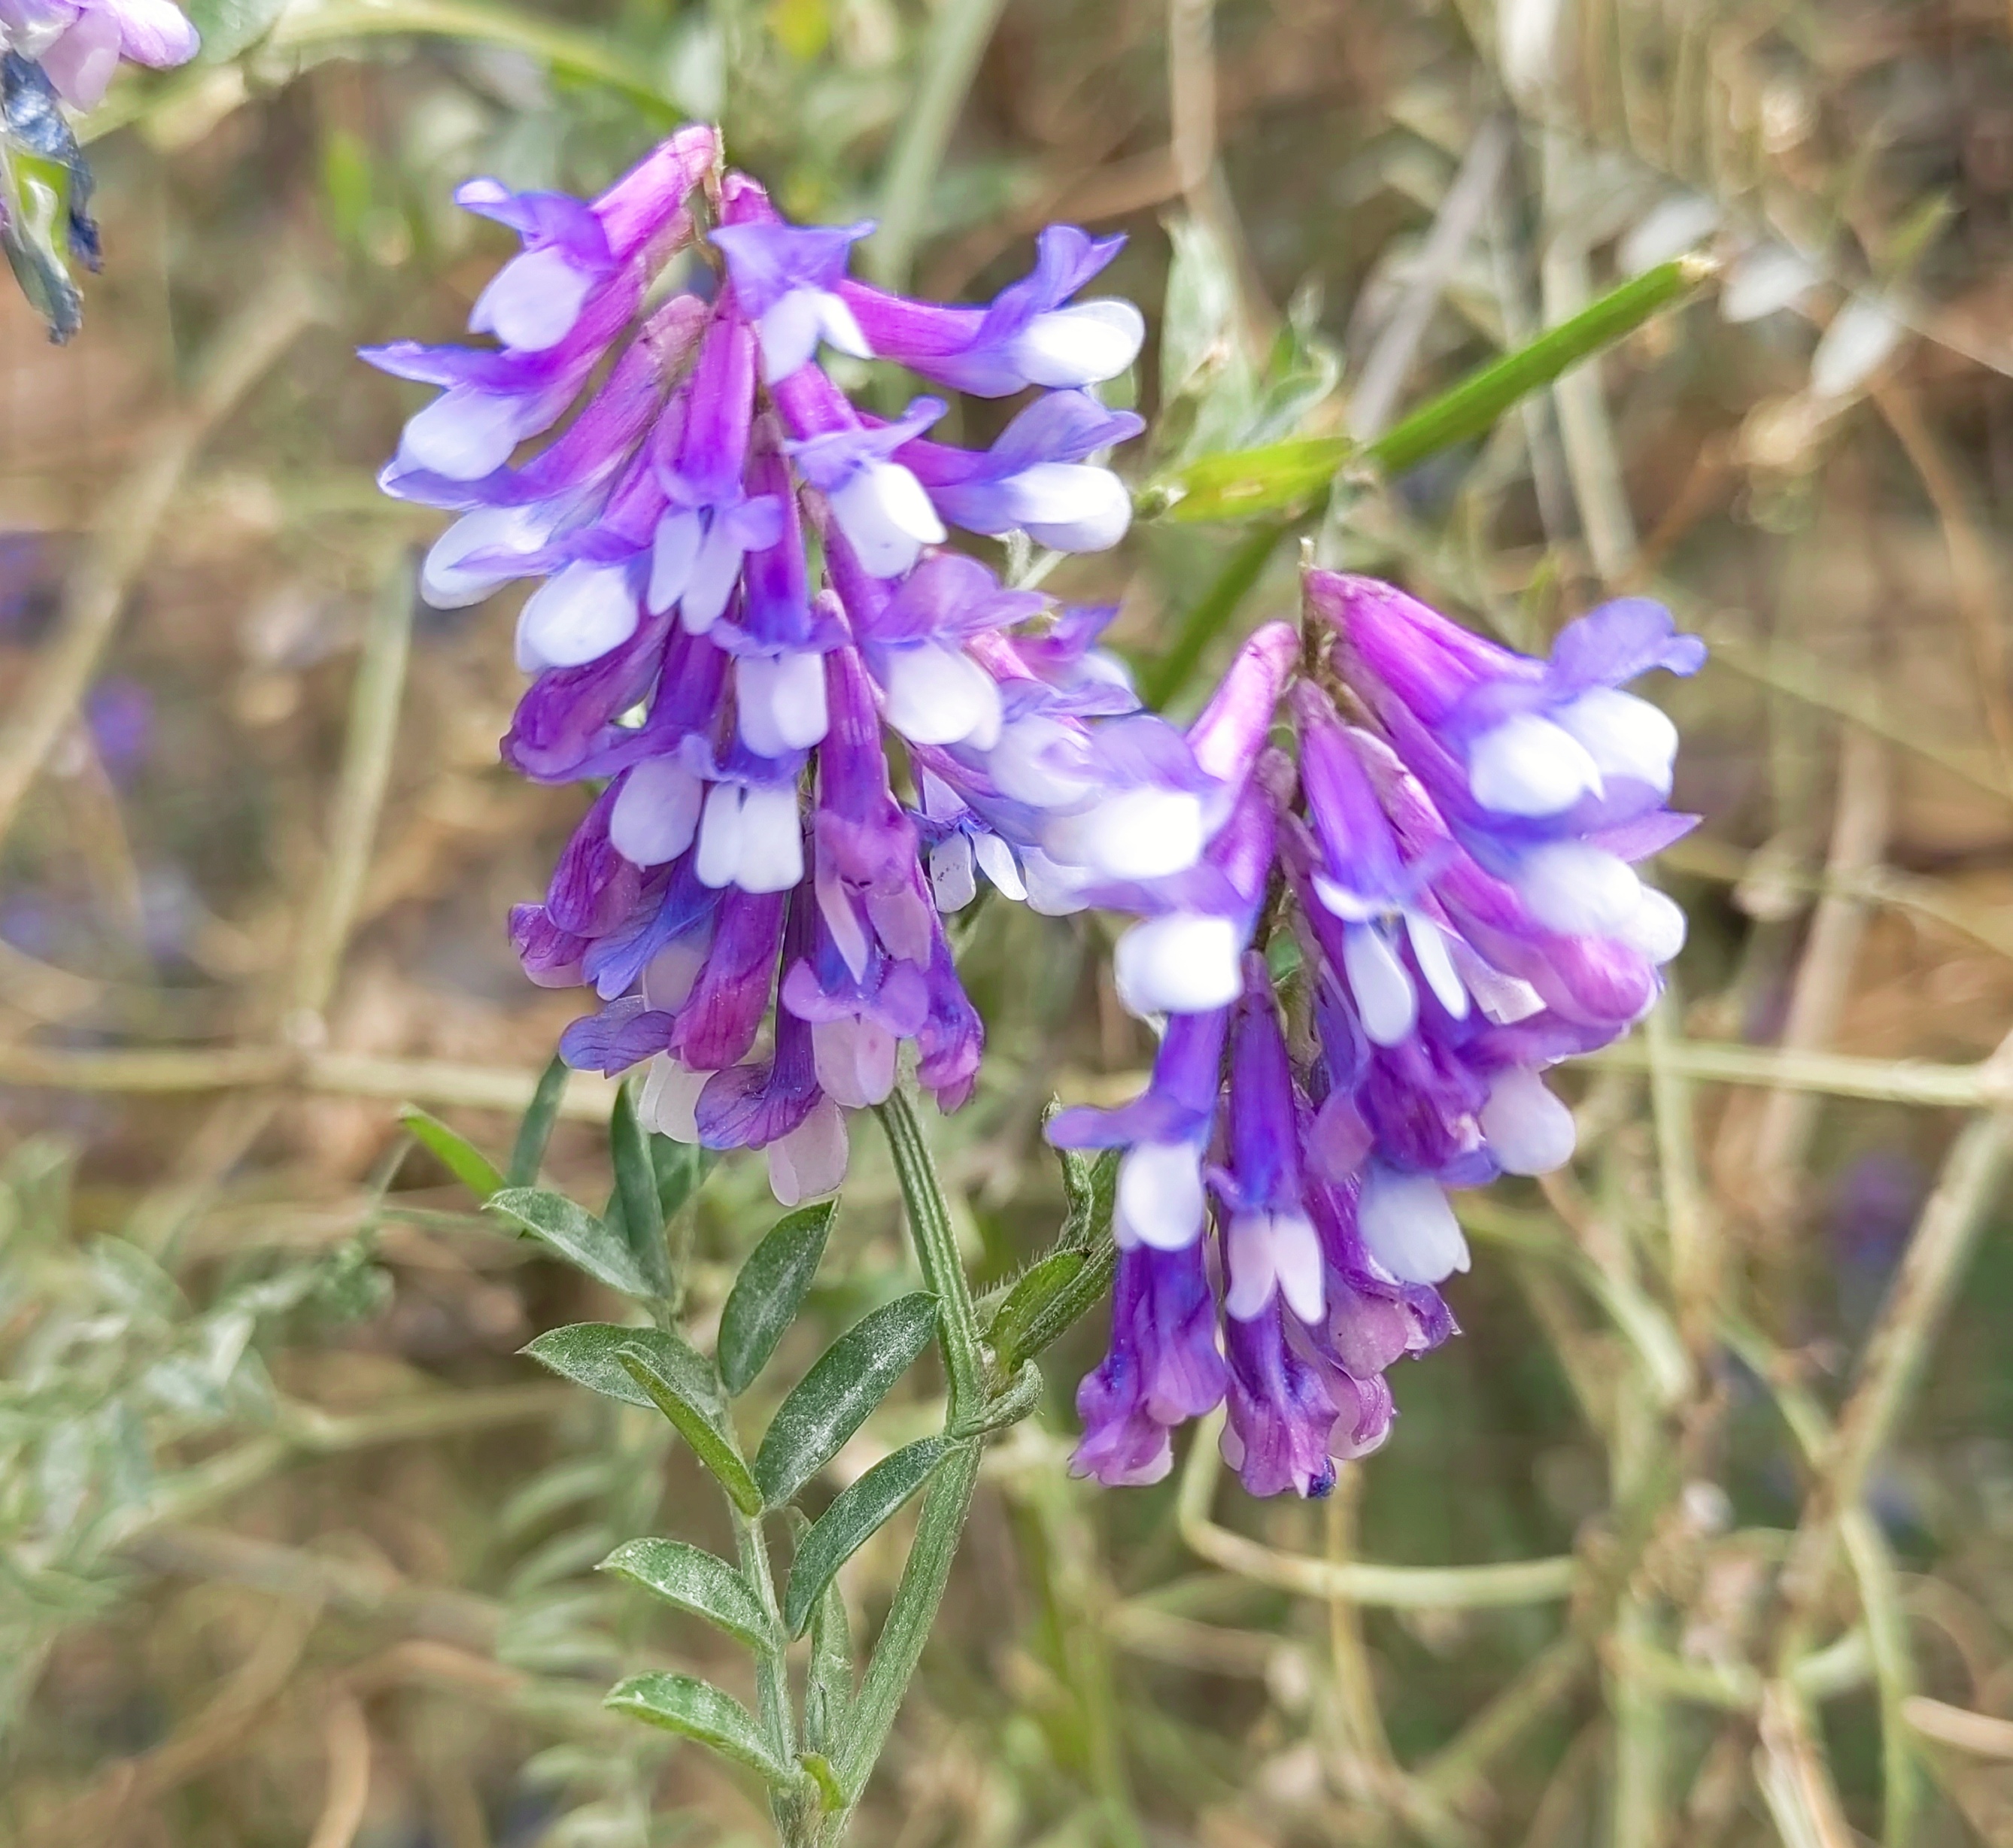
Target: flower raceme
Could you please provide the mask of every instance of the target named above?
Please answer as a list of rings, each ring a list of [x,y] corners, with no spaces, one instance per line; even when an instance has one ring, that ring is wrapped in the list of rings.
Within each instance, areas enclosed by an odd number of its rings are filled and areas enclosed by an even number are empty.
[[[1394,1415],[1385,1370],[1440,1342],[1454,1327],[1436,1287],[1469,1257],[1445,1190],[1557,1168],[1573,1151],[1573,1118],[1540,1074],[1620,1037],[1651,1005],[1685,933],[1682,913],[1632,869],[1693,824],[1666,808],[1678,736],[1665,716],[1621,686],[1653,667],[1689,675],[1704,654],[1655,603],[1613,602],[1568,625],[1543,662],[1490,644],[1384,583],[1313,570],[1305,576],[1306,639],[1276,623],[1250,639],[1186,740],[1196,761],[1232,794],[1227,818],[1195,867],[1092,895],[1142,917],[1117,945],[1114,974],[1127,1006],[1167,1023],[1147,1090],[1121,1109],[1066,1110],[1049,1130],[1060,1146],[1122,1148],[1114,1223],[1120,1249],[1110,1353],[1078,1391],[1085,1431],[1074,1467],[1110,1484],[1151,1482],[1168,1471],[1172,1427],[1228,1400],[1224,1450],[1253,1493],[1325,1494],[1335,1465],[1381,1443]],[[1262,742],[1278,714],[1292,730],[1295,756]]]
[[[1085,552],[1115,543],[1130,519],[1124,488],[1096,458],[1141,427],[1092,395],[1135,357],[1144,324],[1128,302],[1076,298],[1118,248],[1063,226],[1043,233],[1034,272],[983,309],[908,301],[849,279],[849,248],[870,227],[791,226],[753,180],[718,170],[713,132],[682,130],[592,202],[469,181],[459,202],[514,230],[522,245],[475,301],[470,323],[492,346],[382,346],[366,358],[438,394],[410,419],[381,483],[388,492],[457,514],[425,560],[422,589],[436,605],[473,604],[513,578],[536,581],[517,620],[517,659],[531,679],[502,749],[527,777],[601,785],[538,903],[514,913],[513,938],[535,981],[591,987],[605,1005],[563,1036],[569,1061],[611,1073],[648,1063],[642,1110],[663,1132],[715,1148],[765,1148],[774,1191],[787,1203],[836,1187],[846,1166],[846,1112],[886,1098],[907,1045],[921,1084],[953,1109],[973,1087],[983,1030],[954,970],[940,917],[973,898],[978,878],[1048,911],[1075,910],[1103,887],[1189,872],[1232,804],[1224,764],[1201,762],[1178,731],[1139,710],[1121,670],[1094,645],[1109,611],[1057,609],[946,544],[951,527]],[[892,419],[859,409],[818,362],[824,349],[897,363],[932,383],[985,396],[1034,393],[984,452],[935,441],[944,402],[921,395]],[[906,766],[899,797],[885,747],[892,735]]]

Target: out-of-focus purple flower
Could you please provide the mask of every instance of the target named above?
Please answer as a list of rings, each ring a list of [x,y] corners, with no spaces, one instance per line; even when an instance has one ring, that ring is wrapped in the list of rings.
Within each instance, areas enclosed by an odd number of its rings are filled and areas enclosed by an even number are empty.
[[[54,609],[59,583],[53,570],[50,549],[43,535],[34,532],[0,532],[0,642],[21,642],[38,640],[41,624]]]
[[[1089,549],[1124,533],[1130,502],[1115,474],[1086,459],[1140,427],[1082,388],[1128,364],[1139,342],[1136,310],[1069,299],[1116,248],[1064,231],[1044,238],[1036,273],[985,310],[906,302],[846,280],[849,248],[867,227],[791,227],[745,176],[717,171],[717,137],[686,129],[592,202],[470,181],[459,202],[515,231],[522,246],[477,298],[470,325],[493,346],[384,345],[364,356],[388,373],[436,387],[380,478],[387,491],[459,515],[429,552],[421,588],[439,603],[471,604],[515,577],[535,581],[517,619],[517,659],[532,678],[503,746],[507,761],[538,781],[602,781],[539,904],[513,913],[512,937],[534,981],[590,986],[604,1006],[564,1035],[567,1059],[611,1074],[647,1063],[643,1112],[662,1131],[715,1148],[764,1148],[779,1198],[829,1190],[845,1171],[847,1112],[885,1099],[908,1048],[918,1082],[949,1110],[970,1096],[983,1050],[983,1026],[960,986],[939,915],[972,896],[980,867],[996,888],[1052,911],[1078,908],[1111,882],[1192,873],[1234,811],[1249,762],[1203,761],[1179,733],[1140,711],[1122,670],[1092,646],[1103,617],[1060,611],[942,545],[951,524]],[[983,456],[928,442],[943,404],[921,397],[893,422],[861,412],[816,361],[819,346],[880,353],[867,325],[931,377],[992,388],[1054,381]],[[663,269],[703,235],[721,253],[725,275],[707,294],[662,291]],[[912,785],[898,799],[884,745],[902,742]]]
[[[1222,1447],[1253,1492],[1325,1493],[1334,1466],[1382,1442],[1394,1416],[1386,1369],[1454,1331],[1436,1287],[1470,1260],[1447,1191],[1559,1167],[1573,1152],[1572,1114],[1543,1081],[1546,1067],[1618,1038],[1655,999],[1660,967],[1682,944],[1682,915],[1629,867],[1690,824],[1665,810],[1676,734],[1661,713],[1619,685],[1650,667],[1692,672],[1702,651],[1654,605],[1613,604],[1568,627],[1546,662],[1489,644],[1385,584],[1309,572],[1304,635],[1275,624],[1252,638],[1185,741],[1192,760],[1235,804],[1190,868],[1094,886],[1095,901],[1139,915],[1115,957],[1120,998],[1165,1028],[1149,1087],[1125,1106],[1060,1112],[1048,1131],[1059,1146],[1121,1148],[1114,1229],[1122,1253],[1181,1253],[1214,1280],[1229,1402]],[[1140,1397],[1139,1356],[1164,1349],[1177,1336],[1136,1286],[1115,1303],[1112,1355],[1079,1395],[1086,1428],[1075,1467],[1109,1482],[1151,1480],[1166,1468],[1167,1426]],[[1296,1026],[1290,1043],[1265,950],[1281,935],[1297,950],[1283,1002]],[[1338,682],[1371,724],[1346,724],[1335,703]],[[1282,717],[1297,740],[1296,762],[1268,741]],[[1196,1341],[1192,1304],[1178,1317],[1184,1353]]]
[[[177,66],[193,57],[200,46],[195,27],[170,0],[0,0],[0,46],[39,63],[65,102],[82,110],[97,106],[121,59],[159,68]]]
[[[123,781],[141,767],[151,753],[155,731],[155,705],[152,692],[142,684],[128,677],[114,675],[98,682],[85,697],[84,714],[95,750],[106,771],[116,781]]]

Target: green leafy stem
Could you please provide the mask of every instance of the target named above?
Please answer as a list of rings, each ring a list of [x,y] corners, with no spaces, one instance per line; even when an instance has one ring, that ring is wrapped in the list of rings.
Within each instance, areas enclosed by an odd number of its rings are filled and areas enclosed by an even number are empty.
[[[710,1159],[645,1130],[626,1090],[614,1110],[609,1136],[614,1186],[602,1214],[536,1184],[565,1077],[556,1061],[524,1120],[507,1169],[425,1112],[406,1110],[404,1126],[501,1221],[648,1314],[648,1322],[574,1324],[540,1335],[525,1352],[552,1372],[606,1398],[659,1412],[713,1478],[727,1500],[738,1546],[732,1561],[675,1538],[639,1537],[615,1549],[601,1568],[672,1607],[710,1623],[753,1656],[756,1711],[704,1680],[660,1671],[625,1678],[607,1696],[610,1707],[705,1746],[762,1782],[785,1848],[831,1848],[840,1840],[878,1760],[933,1625],[972,1502],[985,1440],[1037,1409],[1043,1386],[1035,1357],[1104,1295],[1114,1261],[1110,1228],[1116,1158],[1064,1156],[1066,1217],[1054,1248],[983,1307],[974,1299],[925,1134],[906,1096],[897,1092],[880,1109],[926,1288],[875,1307],[831,1343],[774,1410],[751,1456],[738,1431],[734,1406],[764,1372],[814,1283],[839,1203],[830,1199],[786,1214],[742,1264],[722,1310],[713,1353],[704,1355],[678,1330],[683,1267],[674,1233]],[[810,1520],[797,1500],[934,1339],[949,1389],[942,1431],[892,1452],[858,1477]],[[900,1582],[863,1672],[856,1673],[838,1575],[843,1564],[919,1493],[923,1498]],[[795,1532],[786,1577],[777,1572],[768,1524],[787,1515]],[[801,1717],[792,1710],[788,1652],[809,1639]]]
[[[1707,259],[1687,256],[1661,264],[1618,286],[1582,312],[1464,379],[1375,438],[1363,443],[1343,435],[1296,438],[1258,448],[1204,457],[1147,485],[1140,495],[1141,512],[1189,521],[1246,519],[1304,509],[1345,470],[1355,466],[1393,476],[1484,434],[1518,402],[1618,341],[1699,285],[1713,272]]]

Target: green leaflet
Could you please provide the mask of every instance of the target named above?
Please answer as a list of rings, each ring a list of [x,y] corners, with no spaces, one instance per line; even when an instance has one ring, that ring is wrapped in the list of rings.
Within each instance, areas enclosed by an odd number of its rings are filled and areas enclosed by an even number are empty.
[[[583,1323],[561,1327],[538,1336],[520,1351],[558,1374],[602,1395],[648,1409],[656,1403],[617,1357],[624,1348],[640,1347],[651,1353],[668,1374],[695,1365],[703,1371],[705,1361],[676,1334],[642,1327],[599,1323]]]
[[[937,1324],[938,1299],[918,1291],[874,1310],[834,1342],[779,1407],[763,1437],[753,1467],[763,1505],[773,1509],[787,1503],[863,1422],[932,1338]]]
[[[816,1274],[838,1204],[835,1198],[793,1212],[778,1221],[757,1245],[741,1267],[723,1310],[717,1350],[720,1371],[729,1395],[739,1395],[759,1374],[796,1314]]]
[[[763,1649],[772,1642],[772,1628],[753,1590],[738,1571],[717,1556],[685,1542],[667,1539],[645,1538],[629,1541],[610,1553],[598,1567],[628,1581],[678,1608],[706,1619],[752,1648]]]
[[[799,1636],[811,1621],[821,1596],[840,1567],[930,1478],[949,1446],[942,1437],[932,1437],[913,1443],[881,1460],[848,1487],[799,1540],[793,1557],[784,1607],[784,1625],[789,1636]]]
[[[724,1401],[714,1370],[696,1352],[676,1337],[660,1335],[656,1343],[634,1342],[618,1349],[617,1358],[715,1477],[741,1513],[751,1517],[761,1512],[764,1500],[727,1426]]]
[[[618,1232],[655,1297],[669,1296],[672,1281],[664,1235],[664,1217],[649,1138],[638,1116],[632,1088],[626,1084],[617,1090],[610,1125],[610,1149],[621,1217]]]
[[[423,1110],[410,1106],[400,1114],[399,1123],[479,1199],[485,1200],[504,1186],[504,1178],[485,1155],[468,1140]]]
[[[535,1185],[570,1072],[563,1060],[555,1056],[541,1076],[515,1139],[506,1172],[507,1184],[514,1188],[527,1188]]]
[[[649,1299],[656,1294],[624,1239],[601,1220],[563,1195],[531,1188],[511,1186],[495,1193],[485,1203],[485,1209],[508,1219],[575,1267],[612,1289],[640,1299]]]
[[[712,1685],[685,1675],[660,1672],[634,1676],[618,1684],[605,1699],[606,1707],[694,1740],[756,1772],[771,1785],[787,1786],[796,1782],[798,1773],[774,1757],[753,1718],[740,1703]]]
[[[1620,285],[1575,316],[1474,373],[1364,445],[1342,436],[1301,438],[1203,458],[1148,485],[1142,501],[1184,521],[1250,518],[1304,508],[1347,463],[1359,462],[1386,474],[1401,474],[1432,456],[1484,434],[1507,409],[1580,363],[1620,341],[1658,311],[1688,292],[1708,273],[1697,259],[1681,259],[1657,266]]]

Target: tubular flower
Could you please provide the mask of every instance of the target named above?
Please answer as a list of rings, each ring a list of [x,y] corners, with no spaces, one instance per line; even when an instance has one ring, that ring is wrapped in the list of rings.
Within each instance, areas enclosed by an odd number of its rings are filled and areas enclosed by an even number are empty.
[[[563,1036],[569,1061],[610,1073],[647,1064],[642,1110],[666,1133],[714,1148],[762,1148],[786,1203],[837,1186],[847,1163],[846,1113],[888,1096],[905,1047],[942,1107],[956,1108],[974,1087],[984,1031],[954,970],[940,916],[974,897],[978,878],[1050,912],[1077,909],[1114,881],[1194,873],[1235,806],[1234,791],[1175,730],[1139,710],[1121,669],[1094,645],[1107,612],[1058,610],[944,544],[951,526],[1087,550],[1122,534],[1128,497],[1096,452],[1139,431],[1138,419],[1101,407],[1086,388],[1130,364],[1142,330],[1128,306],[1069,300],[1115,249],[1063,228],[1045,234],[1037,273],[986,310],[905,302],[848,279],[849,246],[869,228],[787,225],[753,181],[718,170],[713,130],[685,130],[592,202],[470,181],[459,201],[516,231],[522,246],[477,298],[470,323],[492,346],[383,346],[364,356],[387,372],[435,387],[380,478],[386,491],[457,514],[425,560],[422,589],[438,605],[475,603],[511,579],[535,580],[517,623],[518,663],[531,677],[502,750],[533,780],[600,785],[538,903],[513,914],[513,939],[534,981],[592,987],[603,1005]],[[821,347],[896,359],[959,389],[1045,391],[979,456],[926,439],[944,405],[921,396],[893,420],[860,410],[817,363]],[[891,735],[905,747],[899,785],[885,749]]]
[[[0,245],[30,304],[44,316],[53,341],[66,342],[81,326],[81,299],[69,271],[70,259],[94,271],[100,266],[99,235],[88,210],[93,177],[61,105],[87,110],[97,106],[122,59],[160,68],[187,63],[199,48],[196,29],[170,0],[0,0]]]
[[[1078,1395],[1085,1431],[1074,1467],[1109,1484],[1155,1481],[1171,1467],[1172,1427],[1228,1399],[1223,1450],[1253,1493],[1326,1493],[1335,1464],[1381,1444],[1394,1414],[1385,1370],[1454,1331],[1437,1286],[1469,1259],[1446,1190],[1559,1167],[1573,1152],[1572,1115],[1543,1081],[1546,1067],[1621,1036],[1653,1003],[1685,931],[1682,913],[1632,869],[1693,824],[1666,808],[1678,735],[1665,716],[1621,685],[1654,667],[1689,675],[1704,654],[1658,605],[1625,599],[1569,624],[1543,662],[1496,646],[1380,582],[1308,571],[1304,638],[1274,624],[1251,638],[1185,742],[1230,812],[1192,868],[1093,888],[1095,901],[1140,917],[1117,945],[1114,975],[1125,1005],[1165,1026],[1146,1091],[1120,1109],[1065,1110],[1049,1128],[1060,1146],[1122,1149],[1114,1222],[1119,1254],[1110,1353]],[[1294,756],[1264,742],[1278,719],[1293,731]],[[1345,722],[1338,693],[1368,722]]]

